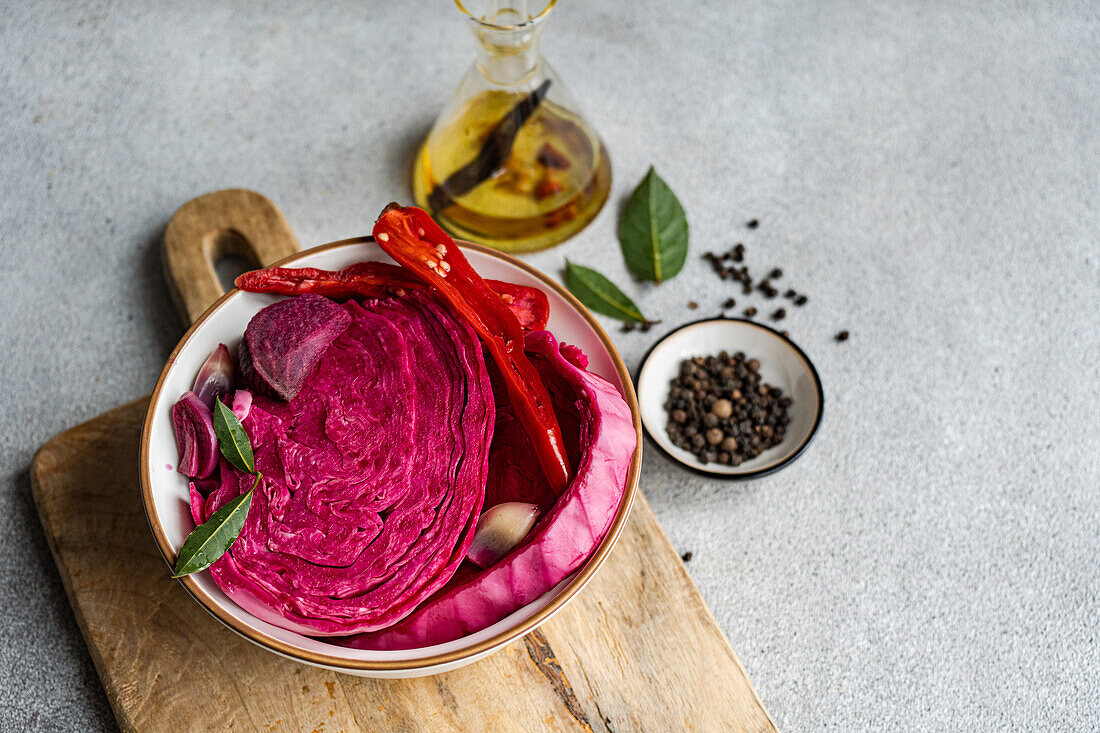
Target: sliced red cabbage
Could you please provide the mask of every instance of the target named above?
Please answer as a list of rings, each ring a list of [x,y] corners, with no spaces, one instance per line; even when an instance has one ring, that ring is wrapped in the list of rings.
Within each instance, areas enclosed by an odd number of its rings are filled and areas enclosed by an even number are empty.
[[[243,608],[276,626],[316,636],[344,635],[392,626],[448,582],[466,554],[482,505],[494,419],[493,397],[480,343],[469,326],[427,295],[411,293],[406,298],[339,305],[348,321],[287,403],[257,394],[242,424],[252,443],[256,467],[265,477],[254,495],[245,525],[230,550],[211,567],[212,579]],[[254,479],[222,460],[220,487],[206,499],[194,491],[197,518],[208,519],[218,508],[250,488]]]
[[[279,301],[259,311],[250,321],[238,350],[239,369],[243,383],[255,391],[285,400],[293,399],[329,347],[348,325],[351,318],[342,306],[320,295],[307,294]]]
[[[211,410],[192,390],[182,395],[172,409],[172,420],[179,456],[178,472],[192,478],[205,478],[211,475],[217,465],[218,451]]]
[[[531,531],[525,542],[487,570],[466,574],[399,623],[378,632],[362,634],[336,641],[351,647],[377,650],[418,648],[450,641],[487,627],[543,595],[584,563],[609,530],[624,495],[627,475],[637,439],[630,410],[614,386],[578,366],[576,353],[560,348],[550,333],[541,332],[528,335],[526,347],[547,383],[566,434],[566,444],[578,446],[576,475],[569,486]]]

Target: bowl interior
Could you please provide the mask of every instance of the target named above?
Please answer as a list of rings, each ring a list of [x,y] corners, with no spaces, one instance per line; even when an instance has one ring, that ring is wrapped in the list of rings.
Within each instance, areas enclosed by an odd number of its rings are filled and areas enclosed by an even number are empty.
[[[819,425],[823,400],[820,382],[811,362],[800,349],[782,335],[763,325],[736,319],[715,319],[688,324],[672,332],[656,343],[644,360],[638,376],[638,396],[643,425],[650,436],[667,454],[694,469],[716,475],[744,478],[770,472],[793,460],[807,445]],[[779,388],[793,400],[788,412],[791,420],[785,440],[756,457],[737,466],[701,462],[691,453],[674,445],[664,430],[669,419],[663,405],[669,394],[670,382],[677,376],[682,360],[693,357],[717,355],[722,349],[731,353],[742,351],[750,358],[759,359],[762,381]]]
[[[158,385],[146,422],[148,461],[143,467],[151,506],[150,522],[156,536],[158,523],[167,544],[177,551],[195,525],[189,514],[188,480],[175,470],[178,458],[170,415],[171,407],[182,393],[191,388],[197,370],[220,341],[235,351],[247,323],[256,312],[282,297],[236,291],[209,313],[181,344]],[[277,640],[276,651],[314,661],[321,655],[331,664],[337,660],[380,664],[440,657],[476,647],[482,652],[485,643],[532,618],[552,604],[587,567],[583,567],[538,599],[494,625],[457,640],[435,646],[403,651],[374,651],[350,649],[272,626],[247,612],[226,596],[205,572],[189,576],[184,582],[193,596],[226,622],[232,619],[258,634],[247,634],[255,641]],[[570,302],[558,286],[492,252],[467,248],[465,254],[481,276],[541,287],[550,301],[549,328],[559,340],[579,346],[590,358],[589,369],[615,385],[633,409],[633,388],[628,379],[623,383],[621,361],[600,329]],[[291,266],[309,266],[335,270],[362,260],[390,260],[373,242],[360,241],[323,246],[295,258]],[[636,452],[619,518],[628,508],[640,453]],[[587,564],[593,563],[602,548],[614,540],[615,526]]]

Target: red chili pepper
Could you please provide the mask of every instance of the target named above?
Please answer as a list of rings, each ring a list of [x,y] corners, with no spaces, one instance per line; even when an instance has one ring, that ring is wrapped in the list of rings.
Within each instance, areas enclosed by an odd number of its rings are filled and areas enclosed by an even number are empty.
[[[531,331],[545,330],[549,315],[549,304],[546,294],[538,288],[498,280],[486,279],[486,283],[500,298],[516,317],[524,329]]]
[[[313,293],[339,300],[343,299],[400,295],[402,290],[419,290],[424,288],[424,284],[401,267],[383,262],[363,262],[354,264],[339,271],[330,271],[313,268],[287,268],[275,267],[243,273],[235,281],[236,286],[244,291],[295,295]]]
[[[238,277],[235,284],[244,291],[295,295],[315,293],[337,300],[356,298],[377,298],[402,295],[403,291],[422,290],[429,286],[402,267],[382,262],[363,262],[354,264],[337,272],[312,268],[282,268],[276,267],[247,272]],[[500,281],[486,280],[489,286],[513,313],[525,329],[533,331],[545,329],[549,313],[548,301],[544,292],[536,288]]]
[[[524,335],[519,322],[502,300],[474,270],[454,242],[425,211],[415,207],[400,208],[394,207],[385,209],[374,226],[373,234],[379,246],[404,267],[436,288],[444,299],[468,321],[483,341],[501,372],[513,407],[530,440],[532,446],[551,487],[559,494],[566,488],[570,477],[570,469],[562,435],[548,392],[539,374],[524,353]]]

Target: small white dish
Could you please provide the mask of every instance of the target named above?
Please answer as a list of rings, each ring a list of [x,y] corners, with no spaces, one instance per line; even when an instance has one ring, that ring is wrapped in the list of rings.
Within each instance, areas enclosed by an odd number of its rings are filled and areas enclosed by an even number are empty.
[[[767,326],[747,320],[720,318],[688,323],[662,337],[643,358],[637,380],[637,391],[643,427],[648,435],[665,454],[691,469],[708,475],[738,479],[758,477],[771,473],[789,464],[803,452],[817,431],[823,413],[823,392],[820,379],[811,361],[793,341]],[[787,415],[791,418],[784,441],[738,466],[701,462],[690,452],[674,445],[666,433],[669,416],[663,406],[668,396],[671,382],[677,375],[682,361],[696,356],[713,356],[724,350],[733,353],[740,351],[759,360],[762,381],[779,388],[793,400]]]

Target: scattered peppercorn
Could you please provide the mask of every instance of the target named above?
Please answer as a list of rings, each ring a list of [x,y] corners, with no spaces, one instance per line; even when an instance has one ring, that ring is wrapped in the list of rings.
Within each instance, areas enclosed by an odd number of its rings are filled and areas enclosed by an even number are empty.
[[[690,550],[681,555],[681,558],[684,563],[690,562],[693,558],[693,554]]]
[[[780,295],[791,301],[794,306],[802,307],[808,303],[808,296],[798,293],[794,288],[786,288],[781,291],[773,281],[784,277],[784,270],[778,266],[769,269],[766,276],[758,281],[753,278],[747,265],[742,264],[746,250],[745,245],[739,241],[725,253],[705,252],[703,256],[722,280],[732,280],[740,285],[743,296],[752,296],[755,292],[767,299],[774,299]],[[786,318],[788,314],[783,307],[771,312],[771,318],[776,321]],[[723,302],[722,308],[728,310],[737,306],[736,298],[730,297]],[[744,317],[752,319],[757,313],[757,308],[750,306],[743,311]],[[759,225],[759,220],[753,219],[745,225],[754,228]],[[698,304],[691,300],[687,306],[693,310],[698,309]],[[847,340],[847,334],[843,338],[838,334],[835,340],[842,341]],[[724,313],[716,317],[725,317]]]
[[[755,218],[750,220],[746,223],[746,227],[750,229],[756,229],[759,225],[759,221]]]
[[[850,333],[846,330],[842,330],[835,335],[835,340],[839,342],[843,342],[848,340]]]
[[[621,327],[621,331],[625,333],[629,333],[634,331],[636,327],[636,324],[631,322],[624,322]]]
[[[732,354],[724,351],[715,356],[695,357],[681,361],[677,377],[671,381],[669,395],[664,405],[669,416],[666,431],[673,444],[692,453],[701,462],[736,466],[759,455],[782,441],[790,421],[787,412],[793,401],[777,388],[761,382],[759,359],[747,359],[743,351]]]

